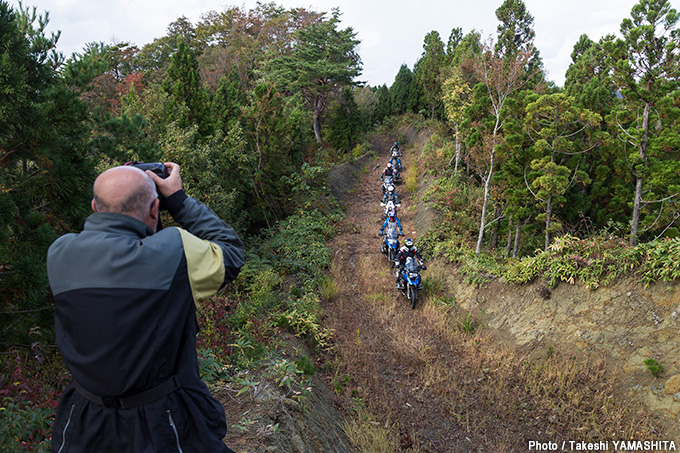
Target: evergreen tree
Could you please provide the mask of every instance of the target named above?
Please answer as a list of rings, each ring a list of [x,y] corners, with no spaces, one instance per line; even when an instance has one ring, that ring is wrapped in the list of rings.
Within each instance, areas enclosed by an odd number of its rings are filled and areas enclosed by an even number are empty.
[[[218,126],[222,128],[225,132],[231,129],[234,124],[239,122],[241,118],[241,107],[245,105],[246,101],[245,96],[242,90],[238,74],[235,67],[227,76],[221,77],[218,87],[212,102],[212,110],[215,114],[215,119]]]
[[[350,88],[346,88],[339,99],[335,101],[329,116],[329,123],[327,135],[329,142],[337,149],[346,152],[350,151],[357,143],[361,130],[362,122],[358,106],[354,98],[354,94]]]
[[[37,326],[42,329],[42,341],[51,341],[49,333],[53,327],[53,311],[48,295],[45,259],[48,246],[60,233],[79,229],[89,211],[93,166],[86,156],[87,118],[85,106],[59,79],[55,69],[62,59],[54,50],[59,35],[46,36],[47,16],[37,16],[35,9],[14,11],[5,1],[0,0],[0,78],[3,82],[0,92],[0,241],[0,326],[5,342],[30,344],[29,330]]]
[[[602,119],[598,131],[598,143],[590,154],[589,175],[592,181],[589,187],[589,209],[583,214],[596,225],[604,225],[610,221],[618,221],[629,216],[628,202],[633,196],[628,167],[624,153],[619,152],[619,144],[611,141],[610,125],[606,121],[618,102],[617,93],[606,58],[602,43],[612,39],[612,36],[605,37],[598,43],[592,41],[583,34],[575,45],[572,54],[572,63],[566,71],[565,93],[574,100],[577,105],[599,114]]]
[[[331,94],[354,84],[353,78],[360,74],[361,62],[356,49],[359,42],[356,38],[356,33],[351,27],[343,30],[337,29],[340,22],[340,11],[335,7],[329,19],[315,22],[297,32],[294,47],[291,54],[275,58],[270,61],[271,77],[289,93],[300,93],[313,113],[313,129],[317,142],[321,142],[321,131],[322,119],[327,107],[327,102]]]
[[[406,64],[402,64],[399,71],[396,76],[394,81],[389,90],[391,105],[391,113],[397,115],[405,113],[409,107],[412,86],[414,82],[414,76],[412,72]]]
[[[426,99],[431,118],[434,119],[437,109],[441,104],[441,95],[442,73],[445,62],[445,58],[444,45],[437,31],[431,31],[425,38],[423,46],[424,51],[417,64],[416,73],[416,80],[418,85],[422,89]]]
[[[202,85],[195,53],[184,41],[180,36],[178,40],[177,51],[172,56],[170,65],[167,72],[167,76],[163,84],[163,88],[170,96],[175,109],[175,116],[179,127],[184,128],[194,124],[198,126],[199,134],[204,137],[212,134],[213,130],[212,117],[207,93]]]
[[[658,206],[664,207],[662,202],[677,195],[677,184],[665,178],[671,166],[676,166],[677,159],[667,152],[678,147],[677,118],[674,113],[665,114],[665,107],[676,108],[671,99],[678,88],[678,77],[680,73],[680,57],[679,50],[680,32],[676,27],[680,16],[667,0],[642,0],[632,8],[631,18],[624,19],[621,25],[622,39],[606,42],[605,46],[613,72],[615,82],[623,95],[622,106],[613,119],[623,142],[631,145],[636,150],[628,155],[634,179],[635,189],[630,234],[630,244],[636,244],[640,233],[639,228],[647,207]],[[653,220],[664,213],[651,213]],[[670,215],[669,227],[677,216]]]
[[[389,90],[384,84],[376,88],[378,99],[376,107],[373,116],[373,124],[381,123],[384,119],[391,115],[391,101],[390,97]]]
[[[509,57],[513,55],[517,55],[521,52],[530,52],[531,58],[527,63],[527,71],[526,75],[535,79],[534,82],[538,82],[542,80],[542,64],[538,50],[534,45],[535,32],[533,28],[534,24],[534,19],[526,7],[525,3],[521,0],[505,0],[503,4],[496,10],[496,16],[501,23],[497,26],[498,38],[494,48],[496,53]]]
[[[572,99],[561,93],[543,95],[527,106],[525,126],[526,131],[536,141],[534,146],[540,156],[531,162],[532,173],[528,178],[533,196],[543,205],[544,215],[539,216],[545,221],[545,230],[544,251],[548,250],[552,233],[561,229],[561,221],[554,215],[556,206],[564,202],[567,190],[575,183],[588,184],[590,179],[585,171],[585,153],[593,149],[594,144],[580,137],[589,137],[593,128],[597,127],[601,121],[599,115],[575,105]]]

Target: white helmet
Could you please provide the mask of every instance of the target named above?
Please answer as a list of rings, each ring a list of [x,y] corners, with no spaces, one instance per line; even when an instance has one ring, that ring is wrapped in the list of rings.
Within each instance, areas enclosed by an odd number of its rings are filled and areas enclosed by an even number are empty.
[[[392,185],[389,185],[387,188],[387,189],[389,192],[393,192],[395,189],[396,188]]]

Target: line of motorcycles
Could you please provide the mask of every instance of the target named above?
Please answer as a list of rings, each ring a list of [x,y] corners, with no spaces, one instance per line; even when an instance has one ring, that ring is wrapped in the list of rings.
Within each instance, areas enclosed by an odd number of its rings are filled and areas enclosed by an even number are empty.
[[[390,160],[381,178],[383,198],[381,204],[384,208],[382,219],[384,223],[384,229],[379,235],[384,237],[381,243],[381,253],[386,256],[391,267],[397,269],[395,275],[398,283],[397,288],[408,300],[411,308],[415,309],[418,293],[422,288],[420,270],[425,268],[416,257],[406,257],[403,267],[399,265],[400,237],[405,235],[399,231],[401,228],[396,211],[401,205],[397,196],[395,185],[401,182],[400,174],[403,167],[399,157],[403,154],[399,148],[392,147]],[[386,172],[387,168],[392,168],[392,175]]]

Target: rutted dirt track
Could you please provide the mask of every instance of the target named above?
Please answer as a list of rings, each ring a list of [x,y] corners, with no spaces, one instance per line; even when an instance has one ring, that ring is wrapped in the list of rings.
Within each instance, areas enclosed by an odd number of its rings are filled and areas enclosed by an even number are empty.
[[[351,379],[352,396],[361,400],[380,423],[398,432],[402,449],[412,448],[417,451],[473,451],[483,443],[466,425],[466,421],[455,416],[456,411],[442,395],[453,390],[446,376],[431,375],[433,361],[451,370],[456,367],[457,346],[446,338],[437,324],[433,324],[421,307],[411,310],[405,297],[395,289],[394,271],[380,252],[381,239],[377,235],[381,226],[380,187],[379,176],[388,159],[389,138],[377,138],[373,144],[378,156],[347,198],[347,220],[341,232],[330,244],[334,257],[331,271],[340,292],[326,309],[330,317],[327,324],[336,331],[336,354],[345,356],[352,366],[337,370],[337,377],[346,373]],[[397,188],[402,204],[399,214],[406,236],[416,240],[420,232],[414,229],[413,220],[417,209],[401,184]],[[407,151],[402,161],[407,170],[415,168],[412,154]]]

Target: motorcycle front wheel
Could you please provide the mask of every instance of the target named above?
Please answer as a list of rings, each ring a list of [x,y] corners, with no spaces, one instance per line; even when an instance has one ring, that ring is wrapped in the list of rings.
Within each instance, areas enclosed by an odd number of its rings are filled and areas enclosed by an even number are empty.
[[[417,290],[415,286],[409,284],[408,286],[407,297],[408,297],[411,309],[415,309],[417,298]]]

